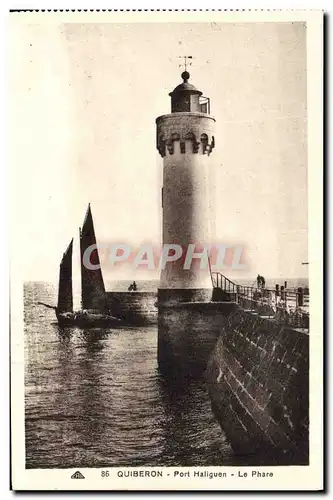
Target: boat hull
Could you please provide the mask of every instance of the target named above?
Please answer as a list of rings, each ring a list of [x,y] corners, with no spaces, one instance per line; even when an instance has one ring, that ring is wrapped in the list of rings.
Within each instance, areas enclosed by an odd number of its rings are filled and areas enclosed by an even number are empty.
[[[87,315],[86,316],[82,315],[79,316],[75,314],[71,315],[64,315],[58,314],[57,318],[59,326],[73,326],[81,328],[91,328],[96,327],[113,328],[121,326],[122,322],[117,318],[110,316],[104,316],[102,317]]]

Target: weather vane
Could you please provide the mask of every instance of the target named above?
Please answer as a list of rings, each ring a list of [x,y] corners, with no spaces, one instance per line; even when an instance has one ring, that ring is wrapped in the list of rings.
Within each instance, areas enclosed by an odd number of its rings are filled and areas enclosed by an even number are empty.
[[[184,70],[187,71],[187,67],[192,65],[192,62],[193,56],[178,56],[179,59],[184,59],[184,62],[180,64],[179,63],[179,68],[180,67],[184,66]]]

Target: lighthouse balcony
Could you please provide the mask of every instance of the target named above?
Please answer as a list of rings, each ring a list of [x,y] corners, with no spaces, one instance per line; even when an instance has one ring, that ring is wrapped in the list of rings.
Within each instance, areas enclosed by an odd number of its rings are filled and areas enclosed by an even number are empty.
[[[191,112],[184,112],[180,113],[172,113],[167,115],[163,115],[157,118],[156,122],[157,126],[157,148],[162,158],[168,154],[174,154],[175,150],[175,143],[179,141],[179,147],[180,153],[190,152],[193,153],[210,154],[215,145],[214,128],[215,118],[205,113]]]

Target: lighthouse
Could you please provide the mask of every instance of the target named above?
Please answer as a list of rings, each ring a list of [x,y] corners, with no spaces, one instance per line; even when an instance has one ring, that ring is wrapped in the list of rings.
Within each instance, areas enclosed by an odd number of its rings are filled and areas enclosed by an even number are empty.
[[[202,96],[202,92],[189,82],[190,74],[185,70],[181,76],[183,80],[170,94],[171,100],[171,113],[156,118],[157,132],[157,148],[163,159],[163,185],[162,192],[163,236],[162,236],[164,251],[170,250],[167,261],[161,270],[159,292],[159,300],[169,299],[178,301],[191,300],[210,300],[212,285],[208,257],[210,244],[214,236],[215,218],[214,199],[214,165],[211,159],[211,154],[215,144],[214,131],[215,120],[210,114],[210,99]],[[173,244],[182,248],[182,256],[172,260]]]
[[[209,256],[209,248],[214,237],[215,219],[215,179],[212,153],[215,143],[214,133],[215,119],[210,114],[210,99],[189,82],[190,74],[185,70],[181,76],[183,81],[169,94],[171,98],[171,113],[160,116],[156,119],[156,131],[157,149],[163,160],[163,173],[162,202],[163,226],[162,233],[163,251],[170,249],[169,255],[161,269],[158,297],[158,361],[161,372],[167,374],[182,370],[189,374],[190,366],[200,370],[205,368],[209,352],[216,341],[218,329],[213,323],[218,321],[218,314],[213,313],[216,306],[212,301],[212,283]],[[173,255],[181,248],[182,255]]]

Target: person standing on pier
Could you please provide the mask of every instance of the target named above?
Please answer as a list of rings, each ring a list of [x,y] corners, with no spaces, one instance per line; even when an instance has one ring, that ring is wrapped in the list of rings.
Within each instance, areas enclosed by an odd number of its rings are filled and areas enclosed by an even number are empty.
[[[265,278],[262,276],[258,274],[257,279],[257,288],[265,288]]]

